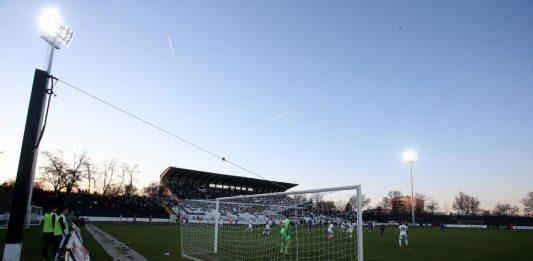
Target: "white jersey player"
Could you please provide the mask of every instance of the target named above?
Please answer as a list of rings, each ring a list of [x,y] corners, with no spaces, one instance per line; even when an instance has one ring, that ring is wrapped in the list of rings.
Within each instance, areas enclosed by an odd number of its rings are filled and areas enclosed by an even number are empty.
[[[249,219],[248,226],[246,230],[246,232],[248,232],[252,233],[252,227],[253,229],[252,223],[252,219]]]
[[[347,233],[349,233],[349,238],[352,238],[353,234],[353,230],[355,226],[356,223],[350,223],[352,222],[348,223],[348,228]]]
[[[263,235],[267,235],[269,236],[271,232],[271,226],[272,224],[270,220],[266,222],[264,230],[262,234]]]
[[[340,225],[340,229],[343,230],[344,230],[345,226],[345,222],[343,220]]]
[[[306,228],[307,226],[306,233],[307,234],[311,234],[314,221],[312,218],[307,218],[306,223]]]
[[[405,224],[403,223],[399,225],[399,247],[402,247],[402,240],[405,240],[405,245],[407,248],[408,244],[408,226]]]
[[[328,235],[328,239],[332,239],[334,235],[334,234],[333,230],[334,226],[332,222],[328,225],[327,231]]]

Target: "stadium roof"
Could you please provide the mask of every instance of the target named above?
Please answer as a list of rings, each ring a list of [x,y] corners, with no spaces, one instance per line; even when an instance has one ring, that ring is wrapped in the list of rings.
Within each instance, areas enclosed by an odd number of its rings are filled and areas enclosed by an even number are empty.
[[[176,181],[181,181],[186,184],[190,184],[207,185],[212,184],[234,186],[238,186],[250,188],[254,188],[254,191],[259,192],[278,192],[285,191],[298,185],[298,184],[275,181],[260,179],[214,173],[188,169],[173,167],[169,167],[164,170],[160,176],[161,181],[167,179]]]

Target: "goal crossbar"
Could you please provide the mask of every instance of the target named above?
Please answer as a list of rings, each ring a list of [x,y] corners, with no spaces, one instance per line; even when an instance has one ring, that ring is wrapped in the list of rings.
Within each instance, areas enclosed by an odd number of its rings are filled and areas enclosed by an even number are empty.
[[[336,187],[331,188],[313,189],[309,190],[293,191],[278,192],[270,193],[259,194],[245,195],[226,197],[216,198],[217,201],[221,200],[240,199],[251,198],[266,197],[273,196],[294,195],[312,193],[319,193],[337,191],[348,190],[352,190],[356,189],[359,191],[361,186],[359,185],[354,185],[350,186]]]
[[[252,203],[248,203],[230,202],[224,202],[224,204],[235,205],[240,205],[259,206],[277,207],[284,208],[291,208],[300,209],[304,207],[297,207],[286,205],[272,205],[268,204]],[[209,203],[213,203],[216,201],[214,200],[189,200],[187,201],[194,202]]]

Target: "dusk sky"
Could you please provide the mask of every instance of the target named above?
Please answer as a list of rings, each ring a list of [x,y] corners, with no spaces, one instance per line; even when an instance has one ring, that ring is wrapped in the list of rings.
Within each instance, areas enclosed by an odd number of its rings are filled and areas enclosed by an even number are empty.
[[[270,179],[298,183],[301,189],[359,184],[375,206],[390,189],[409,193],[408,167],[400,157],[409,148],[420,154],[414,173],[415,191],[437,199],[441,208],[450,210],[454,196],[461,190],[480,199],[482,208],[491,209],[497,201],[523,206],[518,202],[533,188],[533,1],[214,1],[133,1],[128,5],[123,1],[0,1],[1,46],[0,117],[0,180],[15,178],[34,69],[44,67],[48,45],[39,37],[38,18],[44,7],[56,6],[75,33],[71,47],[56,52],[52,74],[256,172]],[[138,185],[155,180],[168,165],[243,176],[253,176],[114,110],[59,83],[40,151],[63,150],[68,157],[77,151],[88,150],[94,162],[113,159],[139,165]]]

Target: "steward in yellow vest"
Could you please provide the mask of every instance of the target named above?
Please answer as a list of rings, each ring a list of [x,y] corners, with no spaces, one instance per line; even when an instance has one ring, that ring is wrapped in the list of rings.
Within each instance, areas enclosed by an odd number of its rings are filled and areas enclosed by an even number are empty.
[[[42,259],[47,261],[50,257],[48,253],[50,246],[54,246],[54,225],[56,217],[56,213],[57,209],[56,207],[53,207],[47,211],[45,214],[43,220],[43,230],[44,238],[42,248]],[[56,250],[54,249],[53,253]]]
[[[67,215],[69,211],[69,207],[64,207],[61,212],[62,213],[58,213],[55,219],[53,231],[55,247],[55,251],[54,251],[56,258],[59,251],[62,246],[62,245],[66,244],[69,234],[69,230],[66,218],[66,213]]]

